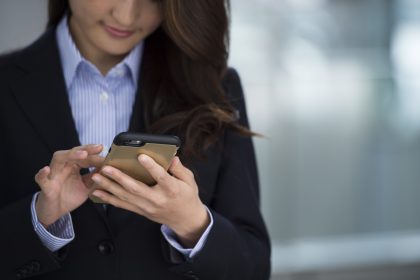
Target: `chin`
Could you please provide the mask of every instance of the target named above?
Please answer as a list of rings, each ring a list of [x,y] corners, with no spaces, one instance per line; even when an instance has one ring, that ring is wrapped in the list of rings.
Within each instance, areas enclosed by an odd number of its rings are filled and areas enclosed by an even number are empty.
[[[97,48],[102,50],[105,53],[110,54],[108,55],[119,56],[124,55],[130,52],[137,44],[139,40],[135,40],[138,38],[131,38],[121,39],[109,38],[106,33],[105,36],[97,37],[96,44]]]
[[[120,56],[125,55],[131,51],[135,46],[136,45],[127,45],[123,46],[119,45],[114,45],[108,44],[101,48],[106,53],[113,56]]]

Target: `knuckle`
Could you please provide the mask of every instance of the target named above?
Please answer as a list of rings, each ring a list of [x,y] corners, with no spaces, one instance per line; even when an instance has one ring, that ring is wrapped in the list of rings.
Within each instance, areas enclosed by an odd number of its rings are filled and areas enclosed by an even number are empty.
[[[108,178],[112,178],[112,180],[119,182],[121,182],[121,178],[122,178],[121,174],[116,170],[112,170],[112,173],[105,173],[105,176]]]
[[[76,155],[76,153],[80,150],[75,147],[74,148],[70,149],[67,154],[68,156],[72,156]]]
[[[167,180],[167,174],[161,173],[163,174],[159,174],[157,177],[157,181],[160,182],[166,182]]]
[[[139,188],[138,188],[134,185],[133,185],[129,187],[130,191],[131,192],[136,195],[141,195],[141,192]]]
[[[53,157],[56,158],[60,156],[61,154],[62,156],[63,151],[59,150],[60,151],[56,151],[53,153]]]
[[[156,204],[160,207],[165,207],[163,206],[167,205],[168,201],[168,198],[165,196],[159,196],[157,199]]]
[[[123,194],[123,195],[120,196],[120,199],[123,201],[129,201],[129,200],[128,196]]]
[[[102,188],[103,188],[109,191],[111,187],[108,180],[107,179],[103,179],[103,177],[100,182],[101,189]]]
[[[155,216],[157,213],[157,209],[155,207],[149,206],[147,207],[145,207],[144,211],[150,216]]]
[[[174,187],[169,188],[168,191],[168,196],[172,198],[172,199],[178,197],[180,193],[180,188],[174,186]]]
[[[192,179],[194,179],[195,175],[194,174],[191,170],[187,169],[187,176]]]
[[[79,171],[80,169],[81,168],[77,165],[76,164],[72,164],[70,167],[72,172],[75,173]]]
[[[156,194],[150,197],[150,200],[151,202],[154,207],[160,207],[166,203],[167,203],[167,199],[166,199],[165,195],[158,193],[160,194]]]

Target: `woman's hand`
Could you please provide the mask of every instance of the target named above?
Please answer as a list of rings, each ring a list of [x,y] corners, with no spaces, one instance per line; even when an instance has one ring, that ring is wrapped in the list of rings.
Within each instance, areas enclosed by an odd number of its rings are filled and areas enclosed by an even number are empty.
[[[102,165],[104,158],[98,155],[102,150],[102,145],[87,145],[74,148],[70,150],[59,151],[55,152],[49,165],[41,169],[35,176],[35,180],[41,189],[36,205],[36,211],[39,221],[46,227],[52,224],[65,214],[77,208],[87,200],[93,182],[91,180],[92,174],[88,174],[83,176],[80,175],[80,169],[85,168],[94,167],[98,168]]]
[[[150,187],[134,179],[117,169],[110,166],[106,166],[98,173],[93,175],[92,179],[102,190],[95,190],[93,194],[109,204],[134,212],[156,222],[169,226],[177,235],[184,246],[193,247],[196,243],[208,225],[210,219],[206,209],[202,203],[198,195],[198,188],[192,172],[182,165],[178,157],[174,158],[169,169],[170,174],[150,157],[146,155],[140,155],[138,159],[140,163],[148,170],[157,183],[154,187]]]

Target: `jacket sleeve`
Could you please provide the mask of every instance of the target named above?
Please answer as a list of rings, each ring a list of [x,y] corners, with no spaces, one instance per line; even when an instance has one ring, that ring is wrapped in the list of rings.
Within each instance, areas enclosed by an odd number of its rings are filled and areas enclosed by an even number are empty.
[[[270,273],[270,241],[259,207],[259,191],[258,178],[253,144],[251,138],[242,136],[234,132],[228,131],[225,134],[223,155],[221,167],[219,173],[216,192],[210,206],[214,219],[213,227],[203,248],[196,256],[187,262],[178,265],[175,269],[194,279],[235,279],[246,280],[269,279]],[[246,112],[245,102],[239,77],[234,70],[229,70],[225,83],[229,97],[232,103],[239,113],[239,122],[249,128]]]
[[[30,207],[32,196],[27,196],[0,209],[0,219],[2,226],[0,237],[0,243],[3,247],[3,254],[8,257],[3,259],[0,268],[0,275],[2,275],[2,279],[23,279],[27,277],[42,274],[46,272],[55,270],[59,268],[59,263],[55,256],[42,243],[36,234],[32,224]]]

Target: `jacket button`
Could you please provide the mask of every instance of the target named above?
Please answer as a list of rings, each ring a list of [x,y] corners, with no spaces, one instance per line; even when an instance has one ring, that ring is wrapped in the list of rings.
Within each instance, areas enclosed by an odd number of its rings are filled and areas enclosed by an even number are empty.
[[[114,246],[112,242],[108,240],[103,240],[105,241],[101,241],[98,245],[98,247],[97,247],[99,252],[104,255],[108,255],[112,253],[114,250]]]
[[[33,272],[39,272],[41,267],[41,264],[37,261],[32,261],[30,264],[30,266]]]
[[[197,275],[196,276],[192,270],[187,271],[185,274],[184,272],[184,276],[185,276],[192,279],[197,280],[199,280],[199,277]]]

